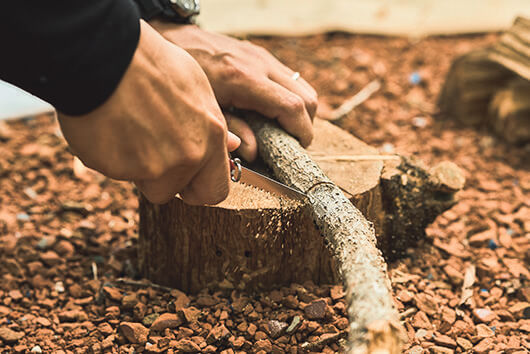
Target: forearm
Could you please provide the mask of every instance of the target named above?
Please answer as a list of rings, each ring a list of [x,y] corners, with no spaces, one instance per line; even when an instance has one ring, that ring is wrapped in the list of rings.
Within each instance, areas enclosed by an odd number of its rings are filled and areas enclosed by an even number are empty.
[[[130,62],[136,48],[139,36],[139,17],[136,7],[128,0],[99,0],[81,1],[67,0],[43,1],[18,0],[14,1],[3,1],[0,6],[0,42],[4,46],[0,57],[0,78],[16,85],[49,102],[62,112],[73,115],[78,115],[90,112],[108,99],[119,83]]]

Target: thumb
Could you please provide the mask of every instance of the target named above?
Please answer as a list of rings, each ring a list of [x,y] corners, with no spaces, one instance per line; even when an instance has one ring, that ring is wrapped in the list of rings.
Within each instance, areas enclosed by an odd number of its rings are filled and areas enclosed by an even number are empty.
[[[229,152],[231,152],[235,150],[239,147],[241,143],[241,139],[233,133],[229,131],[228,130],[227,141],[227,147]]]

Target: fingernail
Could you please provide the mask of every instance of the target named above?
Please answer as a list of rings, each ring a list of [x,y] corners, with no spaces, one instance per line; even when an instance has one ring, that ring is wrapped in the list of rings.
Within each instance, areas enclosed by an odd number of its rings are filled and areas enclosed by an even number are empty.
[[[238,136],[233,133],[229,131],[228,132],[228,136],[229,140],[233,140],[233,141],[237,142],[238,147],[241,143],[241,139]]]

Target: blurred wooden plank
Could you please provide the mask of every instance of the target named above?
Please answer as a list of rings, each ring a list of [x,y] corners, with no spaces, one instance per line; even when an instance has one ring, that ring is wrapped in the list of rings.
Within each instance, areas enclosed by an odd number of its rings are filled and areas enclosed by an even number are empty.
[[[203,11],[198,21],[204,28],[218,32],[242,35],[249,34],[280,35],[304,35],[329,31],[341,31],[387,35],[421,36],[430,35],[487,32],[504,30],[509,27],[515,16],[530,16],[529,0],[449,0],[445,1],[425,0],[378,0],[364,1],[342,0],[216,0],[202,0]]]

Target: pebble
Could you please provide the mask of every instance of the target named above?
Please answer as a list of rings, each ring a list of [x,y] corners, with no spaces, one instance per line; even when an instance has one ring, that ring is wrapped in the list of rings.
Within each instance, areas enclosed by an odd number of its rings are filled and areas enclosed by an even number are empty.
[[[162,331],[168,328],[172,329],[177,327],[181,325],[182,321],[180,317],[176,314],[172,313],[164,313],[159,316],[151,325],[150,330],[153,331]]]
[[[123,322],[119,325],[119,329],[122,334],[130,343],[137,344],[145,344],[147,341],[147,337],[150,331],[140,323]]]
[[[476,327],[477,336],[480,338],[484,338],[493,337],[495,333],[494,332],[491,328],[486,325],[481,323],[482,324],[478,324]]]
[[[184,308],[178,311],[178,313],[181,319],[186,323],[193,323],[197,321],[201,316],[201,311],[198,309],[194,307],[190,307],[188,308]]]
[[[295,332],[301,326],[302,322],[300,316],[294,316],[290,324],[286,330],[285,332],[290,335],[291,334]]]
[[[463,349],[467,351],[467,350],[471,350],[473,348],[473,344],[468,340],[464,338],[460,337],[457,337],[456,341],[459,346]]]
[[[446,335],[436,335],[434,338],[434,342],[442,346],[451,348],[455,348],[457,344],[452,338]]]
[[[10,329],[6,327],[1,327],[0,330],[0,339],[6,343],[10,344],[16,342],[21,339],[25,335],[24,332],[18,332]]]
[[[42,350],[40,346],[38,345],[34,346],[31,350],[31,352],[38,353],[42,353]]]
[[[181,352],[188,353],[197,353],[201,351],[201,349],[198,344],[190,340],[186,339],[181,339],[177,341],[171,341],[170,343],[170,347]]]
[[[342,285],[337,285],[330,288],[330,296],[332,299],[332,300],[336,301],[344,297],[345,295],[345,293]]]
[[[231,334],[229,330],[222,324],[215,326],[208,334],[206,338],[206,342],[209,344],[213,344],[221,341],[228,338]]]
[[[488,309],[484,308],[477,308],[473,310],[473,315],[475,319],[479,321],[484,323],[488,323],[496,319],[497,318],[496,314],[492,311]]]
[[[323,319],[326,315],[326,313],[330,311],[326,309],[329,307],[324,299],[314,300],[311,304],[307,305],[304,309],[304,312],[307,318],[310,319]]]
[[[123,297],[122,293],[117,288],[106,286],[104,286],[103,289],[103,293],[110,299],[114,301],[122,303],[121,302],[121,301]]]
[[[275,320],[270,320],[268,323],[269,335],[270,333],[271,338],[276,338],[280,336],[285,332],[288,327],[287,323]]]

